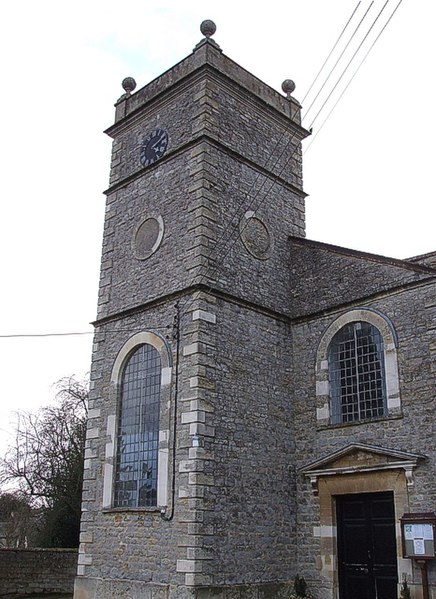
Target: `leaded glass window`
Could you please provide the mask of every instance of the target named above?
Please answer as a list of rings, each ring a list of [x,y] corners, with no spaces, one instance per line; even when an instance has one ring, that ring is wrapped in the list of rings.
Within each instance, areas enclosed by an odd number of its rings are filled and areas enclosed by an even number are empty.
[[[333,423],[344,423],[374,418],[383,416],[387,414],[386,399],[383,339],[379,330],[368,322],[351,322],[338,331],[332,340],[329,350],[329,368],[330,390]]]
[[[159,352],[151,345],[144,344],[137,347],[130,356],[124,368],[121,381],[121,389],[117,439],[117,448],[114,493],[114,507],[140,507],[157,505],[158,448],[161,377],[161,360]]]

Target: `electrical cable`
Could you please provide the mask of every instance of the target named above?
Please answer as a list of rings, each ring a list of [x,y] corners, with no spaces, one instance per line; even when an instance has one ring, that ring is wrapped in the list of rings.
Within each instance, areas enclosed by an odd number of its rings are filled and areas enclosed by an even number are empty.
[[[341,59],[356,35],[360,27],[366,18],[374,3],[374,0],[373,0],[368,7],[366,11],[356,27],[347,43],[333,66],[329,72],[321,87],[313,100],[309,106],[306,110],[305,114],[303,115],[303,119],[307,117],[316,101],[328,82],[336,68]]]
[[[89,335],[94,333],[94,331],[85,331],[83,332],[77,332],[55,333],[31,333],[25,334],[27,333],[19,334],[0,334],[0,339],[13,338],[32,338],[55,337],[76,336],[85,335]]]
[[[318,129],[315,135],[312,137],[310,142],[303,152],[305,155],[309,149],[312,145],[314,141],[321,131],[345,93],[369,55],[381,35],[384,31],[396,12],[403,0],[400,0],[392,13],[375,39],[368,50],[360,63],[357,68],[330,111],[327,116]]]
[[[332,89],[316,115],[312,121],[310,128],[312,128],[318,117],[330,98],[345,74],[359,51],[374,27],[383,12],[390,0],[386,0],[385,4],[384,4],[373,23],[356,50],[345,68],[336,83]]]
[[[306,93],[301,103],[303,104],[319,77],[324,68],[337,46],[339,42],[349,25],[359,7],[361,3],[361,0],[359,0],[352,14],[348,20],[345,26],[340,34],[331,50],[318,72],[309,88]]]
[[[35,338],[58,337],[80,336],[85,335],[92,335],[96,333],[96,329],[92,331],[73,332],[51,333],[30,333],[8,334],[0,334],[0,339],[19,338]],[[127,328],[122,327],[118,329],[104,329],[104,333],[132,332],[138,330],[138,331],[143,329],[139,327]],[[169,330],[171,327],[171,325],[161,326],[154,326],[148,325],[149,330]]]

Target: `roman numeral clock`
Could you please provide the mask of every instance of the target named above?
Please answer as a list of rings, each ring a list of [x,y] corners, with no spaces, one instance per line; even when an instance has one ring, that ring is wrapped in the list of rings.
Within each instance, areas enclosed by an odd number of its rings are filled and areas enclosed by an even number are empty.
[[[161,158],[164,154],[168,145],[168,135],[167,131],[161,128],[157,128],[144,138],[140,150],[140,161],[143,166],[149,166]]]

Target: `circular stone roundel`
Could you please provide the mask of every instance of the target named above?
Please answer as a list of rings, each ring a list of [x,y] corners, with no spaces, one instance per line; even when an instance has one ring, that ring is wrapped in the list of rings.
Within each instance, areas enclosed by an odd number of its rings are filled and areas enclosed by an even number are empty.
[[[134,256],[138,259],[143,260],[151,256],[159,247],[163,237],[164,231],[164,223],[162,217],[158,216],[157,218],[151,217],[148,218],[143,221],[136,230],[133,241]]]
[[[254,216],[254,211],[247,211],[241,220],[240,227],[240,237],[245,247],[255,258],[263,260],[268,259],[272,244],[272,239],[269,230],[262,220]]]

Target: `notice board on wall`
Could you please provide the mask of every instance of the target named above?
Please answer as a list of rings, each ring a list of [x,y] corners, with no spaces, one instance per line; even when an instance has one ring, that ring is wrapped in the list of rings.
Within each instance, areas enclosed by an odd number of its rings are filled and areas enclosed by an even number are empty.
[[[436,559],[435,544],[436,515],[433,511],[428,513],[405,513],[401,519],[402,540],[403,552],[403,557],[418,559]]]

